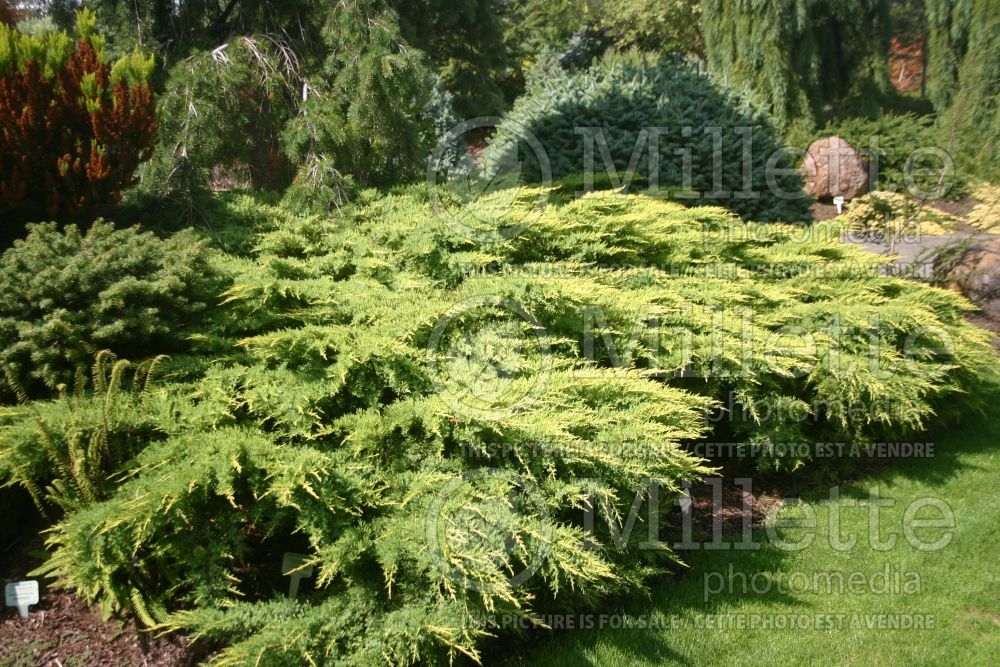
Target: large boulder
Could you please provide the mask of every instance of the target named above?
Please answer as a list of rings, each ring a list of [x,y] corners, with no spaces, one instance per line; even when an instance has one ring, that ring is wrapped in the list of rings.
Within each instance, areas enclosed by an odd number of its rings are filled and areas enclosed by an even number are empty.
[[[810,145],[804,158],[805,192],[819,199],[843,196],[847,201],[867,192],[869,187],[868,164],[861,154],[845,140],[837,136],[817,140]]]
[[[964,249],[954,262],[948,269],[948,276],[951,286],[959,290],[991,317],[1000,318],[1000,237],[990,237],[985,239],[977,240]]]

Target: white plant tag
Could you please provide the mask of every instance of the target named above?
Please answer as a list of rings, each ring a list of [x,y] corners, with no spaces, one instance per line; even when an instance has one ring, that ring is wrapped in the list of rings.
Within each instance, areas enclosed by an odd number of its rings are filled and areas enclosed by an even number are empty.
[[[837,209],[838,216],[843,213],[843,207],[846,199],[842,196],[837,196],[833,198],[833,202]]]
[[[282,572],[284,576],[290,576],[289,598],[295,598],[297,594],[299,583],[302,578],[309,578],[313,576],[314,570],[314,566],[303,567],[309,558],[306,555],[288,552],[283,554],[282,567]]]
[[[39,586],[37,580],[30,580],[26,581],[7,583],[5,591],[6,605],[10,607],[16,607],[22,619],[27,619],[29,615],[29,606],[38,604],[39,600]]]

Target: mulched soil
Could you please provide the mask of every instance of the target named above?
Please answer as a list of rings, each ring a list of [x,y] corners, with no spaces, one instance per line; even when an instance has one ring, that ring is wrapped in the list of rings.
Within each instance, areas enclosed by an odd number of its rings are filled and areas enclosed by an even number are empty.
[[[974,198],[967,196],[954,201],[937,200],[928,201],[927,205],[947,214],[960,219],[965,218],[980,202]],[[811,208],[814,220],[818,222],[828,220],[837,216],[836,206],[828,202],[816,201]]]
[[[62,589],[46,586],[47,581],[41,580],[40,604],[31,607],[29,619],[21,619],[15,608],[5,608],[0,620],[0,666],[9,667],[183,667],[197,664],[203,656],[191,647],[184,638],[176,635],[160,637],[139,630],[133,621],[114,619],[104,621],[98,608],[89,607],[74,595]],[[12,544],[3,555],[3,583],[28,579],[27,573],[40,563],[34,554],[42,550],[42,540],[38,536]]]
[[[974,198],[966,196],[958,200],[952,201],[939,200],[929,201],[928,204],[934,208],[957,218],[966,218],[976,206],[982,202]]]
[[[838,215],[836,207],[832,204],[820,202],[817,201],[812,205],[811,210],[815,221],[820,222],[832,219]]]
[[[779,508],[783,501],[781,492],[773,489],[760,490],[753,488],[749,491],[742,487],[734,485],[732,477],[722,477],[722,487],[719,502],[715,498],[716,491],[706,484],[691,489],[692,507],[691,511],[692,527],[692,537],[695,542],[707,542],[712,540],[717,526],[721,527],[723,536],[739,536],[747,525],[754,530],[763,527],[769,516]]]

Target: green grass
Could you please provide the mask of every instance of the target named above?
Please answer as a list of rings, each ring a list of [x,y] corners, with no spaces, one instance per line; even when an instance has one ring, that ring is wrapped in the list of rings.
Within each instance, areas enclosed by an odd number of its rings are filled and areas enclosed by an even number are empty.
[[[677,580],[656,584],[650,600],[628,602],[596,610],[595,614],[626,615],[656,628],[563,630],[535,643],[514,661],[537,665],[830,665],[986,665],[1000,662],[1000,578],[998,572],[1000,545],[1000,448],[1000,419],[994,416],[968,418],[957,428],[937,435],[933,458],[910,459],[864,476],[840,488],[840,500],[858,500],[858,506],[840,508],[841,534],[857,533],[856,547],[842,553],[830,547],[830,490],[802,495],[816,510],[815,540],[802,551],[781,551],[760,535],[760,551],[701,551],[687,555],[690,571]],[[909,502],[928,497],[943,499],[955,513],[954,539],[940,550],[924,552],[913,548],[905,538],[902,519]],[[825,573],[881,573],[888,564],[892,577],[899,570],[901,583],[885,593],[863,584],[858,591],[826,590]],[[877,486],[881,497],[896,503],[879,511],[881,537],[896,533],[896,545],[884,552],[869,546],[869,488]],[[704,621],[742,618],[759,622],[804,616],[810,626],[804,629],[752,627],[707,628]],[[902,615],[894,618],[931,618],[934,626],[927,629],[884,629],[865,627],[874,614]],[[734,574],[732,590],[705,598],[706,574],[713,587],[730,576],[730,568],[749,580],[746,594],[739,574]],[[748,588],[757,572],[769,573],[774,584],[761,595]],[[915,535],[930,542],[945,532],[938,528],[918,528]],[[778,530],[782,538],[799,539],[802,527]],[[802,516],[801,510],[785,507],[778,515],[784,519]],[[816,615],[827,615],[827,627],[815,628]],[[917,518],[941,516],[930,508],[923,508]],[[758,592],[767,588],[764,575],[757,576]],[[818,590],[802,590],[810,585],[820,573]],[[904,585],[915,586],[913,572],[919,577],[919,593]],[[783,580],[783,591],[777,590],[777,579]],[[598,626],[600,615],[588,620]]]

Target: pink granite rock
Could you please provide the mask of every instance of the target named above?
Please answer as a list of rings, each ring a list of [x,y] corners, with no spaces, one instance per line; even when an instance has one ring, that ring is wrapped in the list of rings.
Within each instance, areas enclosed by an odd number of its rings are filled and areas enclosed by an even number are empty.
[[[827,198],[842,196],[848,201],[869,191],[868,163],[848,142],[836,136],[816,140],[809,148],[804,160],[805,191],[816,198]]]

